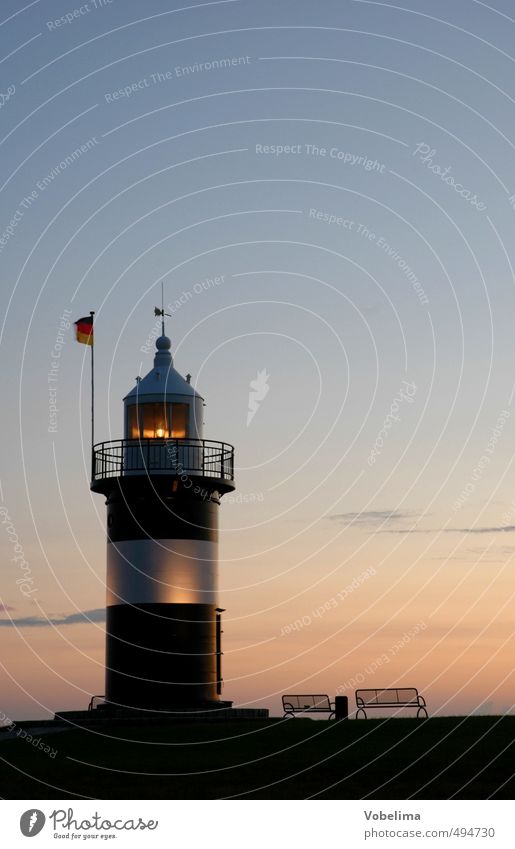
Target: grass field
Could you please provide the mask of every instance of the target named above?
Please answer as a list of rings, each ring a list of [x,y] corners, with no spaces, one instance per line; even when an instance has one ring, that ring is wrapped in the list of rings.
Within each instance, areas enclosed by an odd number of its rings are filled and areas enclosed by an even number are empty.
[[[514,798],[514,765],[515,717],[448,717],[421,721],[402,719],[332,722],[306,719],[190,724],[111,728],[107,731],[73,730],[40,738],[58,752],[54,759],[20,739],[0,743],[0,796],[10,799],[77,798],[113,799],[262,798],[298,799],[312,797],[325,799],[368,798],[389,799]]]

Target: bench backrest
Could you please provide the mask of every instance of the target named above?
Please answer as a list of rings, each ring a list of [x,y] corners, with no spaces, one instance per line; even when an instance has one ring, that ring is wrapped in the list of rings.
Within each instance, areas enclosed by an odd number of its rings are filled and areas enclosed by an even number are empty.
[[[418,704],[418,690],[415,688],[394,688],[390,689],[362,689],[356,691],[356,704],[359,706],[403,704],[402,705]]]
[[[290,709],[299,711],[306,710],[326,710],[331,711],[330,701],[328,695],[308,694],[310,695],[283,695],[282,698],[283,709],[286,710]]]

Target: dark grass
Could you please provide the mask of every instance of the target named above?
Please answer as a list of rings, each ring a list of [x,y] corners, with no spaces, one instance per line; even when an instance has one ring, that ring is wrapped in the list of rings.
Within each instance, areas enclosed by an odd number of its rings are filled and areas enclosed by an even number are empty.
[[[40,738],[59,752],[54,760],[22,739],[0,743],[0,796],[9,799],[77,798],[114,799],[179,799],[260,798],[303,799],[311,797],[326,799],[364,798],[389,799],[503,799],[514,798],[514,765],[515,717],[450,717],[425,720],[397,719],[333,722],[304,719],[242,722],[194,723],[158,726],[112,728],[102,731],[74,730]]]

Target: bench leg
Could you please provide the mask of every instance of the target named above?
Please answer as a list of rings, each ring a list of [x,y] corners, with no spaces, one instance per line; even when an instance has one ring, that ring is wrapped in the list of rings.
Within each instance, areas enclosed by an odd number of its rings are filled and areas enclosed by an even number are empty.
[[[355,718],[358,719],[360,713],[363,713],[363,718],[367,720],[367,716],[365,711],[363,708],[359,708],[356,713],[356,714]]]
[[[421,713],[425,714],[423,718],[428,719],[428,713],[426,707],[422,706],[418,708],[417,713],[417,717],[415,718],[420,718]]]
[[[288,711],[283,715],[283,719],[290,718],[294,718],[294,713],[290,711]]]

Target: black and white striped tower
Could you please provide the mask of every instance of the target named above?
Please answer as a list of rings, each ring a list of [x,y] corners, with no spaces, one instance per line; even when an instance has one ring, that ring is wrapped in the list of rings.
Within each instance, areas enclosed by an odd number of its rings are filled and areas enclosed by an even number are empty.
[[[233,489],[233,446],[203,439],[203,399],[173,367],[170,339],[163,334],[157,340],[153,369],[124,397],[124,439],[95,445],[91,489],[106,496],[107,535],[106,701],[108,705],[158,711],[212,708],[230,703],[220,701],[222,686],[221,661],[221,612],[218,596],[218,513],[222,496]]]

